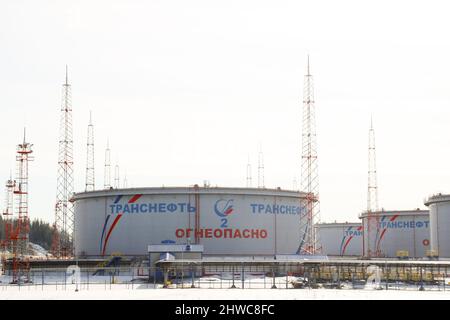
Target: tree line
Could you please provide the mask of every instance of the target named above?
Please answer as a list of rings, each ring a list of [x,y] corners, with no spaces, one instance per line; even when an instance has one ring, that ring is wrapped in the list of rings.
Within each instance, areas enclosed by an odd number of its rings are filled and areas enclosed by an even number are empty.
[[[50,250],[52,242],[53,230],[52,225],[40,219],[34,219],[30,224],[29,241],[39,245],[45,249]],[[0,214],[0,240],[5,240],[5,230],[4,219]]]

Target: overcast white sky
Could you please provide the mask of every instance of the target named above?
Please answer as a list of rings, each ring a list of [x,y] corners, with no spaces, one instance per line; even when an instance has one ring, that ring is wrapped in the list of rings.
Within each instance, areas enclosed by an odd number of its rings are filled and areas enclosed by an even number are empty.
[[[358,221],[357,215],[366,208],[368,131],[371,113],[375,121],[380,206],[389,209],[424,208],[423,199],[434,192],[450,192],[450,78],[449,9],[444,1],[302,1],[264,0],[214,1],[209,0],[97,1],[4,1],[0,2],[0,181],[6,180],[14,166],[16,144],[20,142],[24,125],[34,146],[35,160],[30,166],[30,216],[53,222],[56,189],[59,113],[65,64],[69,65],[74,110],[76,191],[84,190],[87,126],[90,109],[94,113],[97,187],[103,187],[103,165],[106,140],[110,138],[113,165],[119,163],[122,175],[126,170],[129,186],[190,185],[208,180],[214,185],[244,187],[246,182],[246,163],[249,154],[253,167],[253,182],[256,186],[258,143],[263,144],[266,187],[292,188],[294,179],[300,176],[302,92],[307,52],[311,57],[311,71],[314,77],[317,114],[321,208],[322,221]]]

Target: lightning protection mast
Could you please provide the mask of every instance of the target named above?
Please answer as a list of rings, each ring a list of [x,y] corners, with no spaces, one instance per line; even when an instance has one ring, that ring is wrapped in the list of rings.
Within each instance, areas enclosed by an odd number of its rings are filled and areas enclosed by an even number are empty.
[[[95,174],[94,151],[94,127],[92,123],[92,112],[90,112],[90,116],[87,134],[87,151],[86,170],[86,174],[85,191],[95,191]]]
[[[265,188],[264,175],[264,155],[262,151],[262,147],[260,144],[259,148],[258,159],[258,188]]]
[[[373,126],[373,122],[371,117],[369,133],[368,160],[368,182],[367,205],[367,246],[366,251],[368,257],[380,257],[380,251],[377,242],[379,234],[379,215],[376,213],[379,211],[378,202],[378,194],[377,177],[376,160],[375,137],[375,132]]]
[[[125,173],[123,181],[123,188],[128,188],[128,183],[127,174]]]
[[[73,256],[73,242],[74,220],[74,212],[73,203],[71,199],[74,189],[74,165],[73,142],[72,111],[71,86],[68,82],[68,74],[66,65],[66,75],[62,90],[62,100],[60,112],[59,153],[58,159],[57,182],[57,189],[55,210],[55,214],[54,243],[53,247],[54,253],[58,257],[69,257]]]
[[[3,243],[5,251],[13,252],[12,247],[13,226],[14,205],[13,204],[14,200],[13,193],[14,195],[15,182],[10,175],[10,178],[6,181],[5,188],[5,206],[2,214],[4,222],[4,238]]]
[[[297,253],[305,255],[310,255],[320,253],[321,249],[314,226],[320,221],[319,191],[318,168],[318,160],[316,134],[313,78],[310,73],[309,56],[308,54],[307,67],[307,73],[304,77],[303,106],[302,148],[301,167],[301,190],[305,192],[306,198],[301,210],[300,221],[300,243]]]
[[[28,207],[28,163],[34,159],[31,155],[32,151],[32,144],[26,142],[25,129],[23,143],[17,145],[16,158],[17,168],[16,179],[14,182],[10,181],[7,184],[7,188],[13,187],[13,198],[16,202],[14,208],[16,213],[11,217],[9,229],[9,242],[12,252],[12,283],[19,284],[22,280],[22,275],[26,277],[25,282],[29,282],[30,278],[29,269],[28,249],[30,225]]]
[[[110,189],[111,187],[111,170],[110,153],[111,153],[109,145],[109,138],[107,141],[107,146],[105,152],[104,174],[104,189]]]
[[[15,220],[16,225],[13,238],[16,242],[14,250],[14,254],[20,258],[28,253],[29,230],[30,228],[28,208],[28,166],[29,162],[34,160],[34,157],[30,155],[33,152],[31,148],[32,144],[26,142],[25,131],[24,129],[24,138],[23,143],[17,145],[17,151],[16,159],[17,165],[17,172],[16,181],[13,193],[16,195],[16,204],[15,208],[17,213]]]
[[[120,188],[120,179],[119,170],[119,166],[117,163],[115,166],[114,186],[115,189]]]
[[[250,161],[250,157],[248,157],[247,170],[246,182],[246,186],[247,188],[251,188],[252,186],[252,174]]]

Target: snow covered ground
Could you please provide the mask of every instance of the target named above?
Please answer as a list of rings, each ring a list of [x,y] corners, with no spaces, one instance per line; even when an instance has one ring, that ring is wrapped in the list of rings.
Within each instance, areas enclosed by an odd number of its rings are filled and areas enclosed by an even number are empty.
[[[90,285],[89,289],[85,288],[75,291],[75,285],[69,285],[65,287],[45,286],[11,287],[0,289],[0,299],[6,300],[13,299],[53,300],[58,299],[85,299],[126,300],[132,299],[141,300],[150,300],[154,299],[163,300],[234,300],[318,300],[324,299],[331,300],[344,300],[348,299],[355,300],[399,300],[403,299],[412,300],[450,300],[450,291],[384,290],[347,290],[325,289],[230,289],[155,289],[150,285],[136,285],[132,288],[126,285],[117,284],[109,286],[98,285]]]
[[[30,242],[28,244],[29,256],[32,258],[36,259],[45,258],[49,256],[51,256],[48,251],[41,246],[37,244]],[[7,250],[4,250],[0,251],[0,256],[10,257],[11,253]]]
[[[29,246],[29,248],[33,257],[45,257],[48,255],[48,251],[46,250],[41,246],[37,244],[31,243],[30,241]]]
[[[237,288],[230,289],[233,283],[232,279],[226,277],[221,279],[213,276],[194,279],[195,288],[190,288],[191,278],[177,284],[170,284],[168,288],[162,288],[161,284],[145,283],[136,279],[132,282],[130,277],[124,276],[116,277],[113,284],[109,276],[89,276],[89,284],[83,276],[80,284],[75,285],[70,278],[66,278],[66,285],[63,277],[55,275],[51,276],[47,275],[44,286],[37,276],[31,284],[15,285],[8,285],[10,278],[6,276],[0,276],[0,300],[17,299],[43,299],[47,300],[62,299],[105,299],[110,300],[135,299],[142,300],[163,299],[177,300],[181,299],[200,300],[310,300],[326,299],[333,300],[343,300],[347,299],[358,300],[374,300],[385,299],[389,300],[412,299],[425,300],[429,299],[450,300],[450,287],[424,285],[424,291],[419,291],[419,285],[405,283],[389,284],[387,291],[384,284],[380,283],[383,289],[378,290],[372,285],[362,285],[356,290],[351,283],[342,282],[342,289],[327,289],[323,288],[315,289],[293,289],[291,282],[292,278],[280,277],[275,278],[276,289],[271,289],[273,282],[272,278],[251,277],[243,282],[236,278],[234,283]]]

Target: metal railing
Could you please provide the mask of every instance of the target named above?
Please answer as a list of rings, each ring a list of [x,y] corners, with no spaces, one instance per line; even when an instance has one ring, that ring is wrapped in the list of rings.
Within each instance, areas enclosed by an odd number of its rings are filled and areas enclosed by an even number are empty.
[[[194,266],[177,267],[165,269],[152,267],[124,267],[86,268],[71,267],[62,269],[33,269],[21,272],[17,283],[11,285],[12,275],[7,272],[0,277],[0,290],[9,290],[13,287],[25,290],[42,290],[52,288],[56,290],[84,290],[97,289],[112,290],[117,288],[126,289],[151,289],[170,288],[183,289],[187,288],[226,289],[232,288],[241,289],[293,289],[297,288],[314,289],[318,288],[361,289],[414,290],[449,291],[450,277],[447,267],[428,267],[424,268],[415,266],[406,267],[354,266],[331,266],[291,268],[275,268],[271,266],[240,267],[227,265],[214,267]]]

